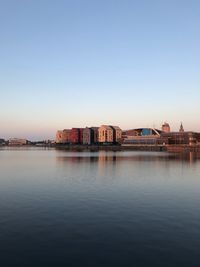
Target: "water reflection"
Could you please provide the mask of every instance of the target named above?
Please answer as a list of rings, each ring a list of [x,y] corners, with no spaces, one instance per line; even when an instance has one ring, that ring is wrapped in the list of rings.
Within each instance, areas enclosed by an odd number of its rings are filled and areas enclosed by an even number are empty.
[[[30,266],[30,261],[35,266],[120,266],[179,266],[183,267],[194,266],[200,266],[199,248],[200,244],[200,196],[199,192],[200,184],[199,174],[200,170],[199,154],[192,153],[182,154],[175,154],[159,152],[108,152],[104,151],[94,152],[79,152],[51,150],[29,150],[0,151],[0,212],[1,266]]]
[[[195,162],[200,159],[200,153],[191,152],[185,153],[176,153],[150,152],[108,152],[104,151],[96,152],[76,152],[74,153],[66,151],[67,152],[61,152],[63,153],[57,155],[57,160],[59,161],[75,163],[82,162],[97,162],[101,165],[104,165],[108,163],[114,163],[122,161],[143,161],[141,162],[150,161],[158,162],[163,161],[183,161],[191,163]]]
[[[178,169],[182,176],[184,172],[194,168],[198,167],[198,161],[200,158],[200,154],[196,153],[191,153],[178,154],[158,152],[110,152],[106,151],[92,152],[68,152],[70,151],[62,152],[57,153],[56,161],[59,165],[62,164],[63,169],[69,174],[74,174],[74,169],[77,169],[77,173],[81,176],[84,174],[91,175],[97,178],[102,181],[102,177],[108,177],[105,179],[110,179],[110,177],[117,177],[116,173],[120,174],[123,178],[126,175],[132,178],[134,173],[142,177],[148,177],[148,175],[164,177],[170,177],[173,167]]]

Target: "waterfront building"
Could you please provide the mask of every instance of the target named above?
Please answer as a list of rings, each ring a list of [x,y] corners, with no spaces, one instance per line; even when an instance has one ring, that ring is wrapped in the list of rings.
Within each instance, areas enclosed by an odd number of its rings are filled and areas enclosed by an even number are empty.
[[[56,143],[63,143],[63,131],[62,130],[58,130],[56,133],[56,141],[55,139]]]
[[[29,144],[28,143],[28,141],[26,139],[12,138],[8,140],[10,141],[7,143],[11,146],[21,146]]]
[[[87,127],[83,129],[83,144],[88,145],[97,144],[98,142],[98,129],[100,128],[96,127]]]
[[[192,132],[179,132],[181,131],[177,132],[163,133],[161,136],[161,138],[163,138],[167,139],[167,144],[170,145],[196,145],[200,143],[200,133]]]
[[[79,143],[82,144],[83,144],[83,132],[84,128],[79,128]]]
[[[113,141],[113,130],[110,126],[106,125],[102,125],[98,130],[98,142],[101,143],[113,143],[114,139]]]
[[[137,129],[133,129],[125,131],[123,131],[122,138],[123,140],[123,144],[129,145],[133,144],[138,145],[153,145],[157,144],[158,140],[160,139],[161,131],[157,129],[153,128],[139,128]]]
[[[122,140],[122,131],[119,126],[110,126],[113,130],[113,142],[116,143],[120,143]]]
[[[83,144],[86,145],[91,145],[92,141],[91,139],[92,133],[92,132],[91,128],[86,127],[86,128],[83,129]]]
[[[73,144],[78,144],[80,140],[79,135],[80,135],[79,132],[79,128],[72,128],[70,131],[70,143]]]
[[[83,132],[84,128],[72,128],[70,131],[70,143],[73,144],[83,144]]]
[[[98,131],[99,127],[91,127],[91,143],[93,144],[97,144],[98,142]]]
[[[179,145],[190,145],[188,146],[196,145],[200,144],[200,133],[179,131],[180,132],[163,132],[157,129],[151,128],[140,128],[138,129],[134,129],[126,131],[123,131],[123,144],[126,145]]]
[[[167,122],[163,122],[165,123],[162,125],[162,131],[166,133],[169,133],[170,131],[170,127],[168,123]]]
[[[69,143],[70,141],[70,131],[69,129],[66,129],[62,130],[58,130],[56,134],[56,143],[64,144],[65,143]]]

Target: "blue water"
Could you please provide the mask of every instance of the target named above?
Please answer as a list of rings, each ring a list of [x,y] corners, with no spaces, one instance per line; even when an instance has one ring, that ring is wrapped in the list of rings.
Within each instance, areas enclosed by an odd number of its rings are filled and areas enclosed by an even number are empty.
[[[200,158],[192,153],[183,156],[158,152],[68,152],[51,149],[11,149],[0,149],[0,266],[79,266],[83,267],[92,266],[179,266],[183,267],[200,266]]]

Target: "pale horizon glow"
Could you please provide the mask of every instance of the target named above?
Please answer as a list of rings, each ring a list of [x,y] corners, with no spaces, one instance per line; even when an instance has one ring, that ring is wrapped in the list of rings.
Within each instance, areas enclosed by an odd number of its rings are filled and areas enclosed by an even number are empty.
[[[87,0],[83,1],[79,0],[56,1],[38,0],[1,1],[0,6],[0,89],[1,101],[0,124],[0,138],[18,137],[33,140],[53,139],[57,130],[74,127],[97,126],[104,124],[119,125],[123,130],[141,127],[154,127],[160,129],[163,122],[168,122],[173,131],[178,131],[182,121],[185,131],[200,131],[199,117],[200,81],[200,1],[172,0],[167,1],[149,0],[136,1],[128,0],[105,0],[99,1]]]

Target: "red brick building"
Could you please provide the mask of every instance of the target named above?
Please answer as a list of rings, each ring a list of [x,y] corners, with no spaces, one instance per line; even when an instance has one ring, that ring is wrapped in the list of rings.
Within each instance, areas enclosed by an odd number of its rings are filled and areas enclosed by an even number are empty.
[[[73,144],[78,144],[79,142],[79,129],[77,128],[72,128],[70,132],[70,143]]]

